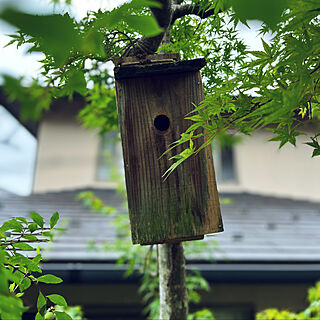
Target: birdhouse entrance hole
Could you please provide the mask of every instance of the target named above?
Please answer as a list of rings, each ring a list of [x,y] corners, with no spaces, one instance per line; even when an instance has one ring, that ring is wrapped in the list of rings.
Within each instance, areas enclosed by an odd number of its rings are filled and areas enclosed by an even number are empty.
[[[170,126],[170,120],[166,115],[162,114],[157,116],[156,117],[154,120],[154,125],[157,130],[162,131],[167,131]]]

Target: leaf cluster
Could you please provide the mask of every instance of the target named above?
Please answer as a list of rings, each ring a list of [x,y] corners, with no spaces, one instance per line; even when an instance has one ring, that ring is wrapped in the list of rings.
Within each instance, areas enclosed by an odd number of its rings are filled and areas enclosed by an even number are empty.
[[[90,93],[87,98],[87,103],[85,107],[80,111],[78,117],[84,126],[90,129],[98,129],[100,135],[102,135],[112,131],[118,131],[118,118],[116,102],[115,91],[116,90],[107,88],[105,85],[96,83],[90,91]]]
[[[268,42],[262,38],[263,51],[246,51],[244,57],[233,70],[232,75],[221,82],[217,82],[213,90],[207,94],[204,100],[199,106],[195,106],[194,113],[186,117],[193,122],[187,131],[189,139],[185,139],[185,134],[173,145],[176,147],[186,143],[190,144],[190,140],[204,139],[200,147],[193,150],[189,146],[184,147],[188,152],[188,157],[181,153],[177,155],[175,163],[169,168],[169,172],[175,169],[177,161],[182,161],[198,152],[205,146],[211,143],[216,136],[232,128],[243,134],[247,135],[256,129],[269,128],[275,135],[270,141],[279,141],[280,148],[287,143],[296,146],[296,137],[302,134],[298,129],[308,120],[318,121],[319,117],[320,50],[319,46],[320,26],[320,11],[319,2],[310,0],[291,0],[285,2],[286,11],[281,9],[273,24],[273,38]],[[308,145],[314,148],[312,156],[319,156],[319,146],[317,142],[318,132],[315,132]],[[265,23],[261,28],[261,36],[270,31],[270,27]],[[249,9],[248,13],[243,16],[247,19],[251,19],[250,10],[245,4],[251,1],[243,1],[242,5]],[[232,19],[236,24],[239,14],[236,9]],[[279,2],[279,6],[283,7],[284,3]]]
[[[106,83],[108,75],[104,72],[108,69],[106,62],[118,58],[134,45],[137,37],[142,36],[154,36],[162,31],[155,19],[151,16],[149,7],[159,7],[159,2],[148,0],[133,0],[129,3],[125,3],[110,11],[102,9],[96,12],[88,12],[86,17],[78,21],[68,13],[62,14],[52,14],[42,15],[27,13],[12,7],[4,8],[0,13],[0,19],[16,27],[18,31],[10,36],[11,40],[7,45],[28,46],[28,52],[41,52],[43,56],[40,76],[31,82],[21,81],[24,79],[15,79],[9,76],[4,76],[4,87],[12,101],[19,101],[22,107],[22,118],[38,120],[44,110],[48,110],[53,99],[65,96],[71,97],[76,93],[88,98],[87,102],[93,106],[82,113],[81,118],[87,126],[92,127],[93,119],[85,116],[93,109],[101,115],[107,116],[104,127],[108,130],[116,126],[114,94],[107,94],[112,98],[102,112],[101,94],[105,94],[109,87]],[[95,120],[102,119],[96,115]]]
[[[30,308],[23,305],[22,297],[27,289],[32,286],[36,287],[38,291],[37,307],[38,311],[36,317],[37,320],[45,319],[45,315],[47,311],[54,313],[57,319],[73,319],[63,312],[57,311],[55,305],[67,307],[67,304],[64,298],[58,294],[44,295],[41,290],[40,283],[51,284],[61,283],[62,279],[50,274],[41,275],[42,271],[40,265],[42,258],[39,245],[44,242],[52,241],[55,231],[55,227],[59,219],[59,215],[56,211],[51,217],[48,226],[40,214],[31,211],[29,220],[24,217],[18,217],[5,221],[0,227],[0,319],[22,319],[22,314]],[[40,276],[35,275],[40,273]]]
[[[179,53],[183,60],[187,60],[202,57],[206,59],[207,65],[201,71],[204,82],[204,87],[207,94],[213,92],[215,88],[225,82],[243,62],[246,56],[246,47],[242,39],[238,36],[238,32],[230,14],[224,13],[225,14],[214,15],[204,19],[195,16],[189,15],[177,20],[171,28],[170,33],[170,42],[162,46],[159,50],[170,53]],[[204,3],[204,7],[208,4]]]
[[[320,319],[320,282],[317,282],[314,287],[310,288],[308,292],[308,299],[309,305],[304,311],[297,313],[286,310],[279,310],[274,308],[270,309],[263,310],[256,315],[256,320],[281,320],[285,319],[292,320],[299,320]]]

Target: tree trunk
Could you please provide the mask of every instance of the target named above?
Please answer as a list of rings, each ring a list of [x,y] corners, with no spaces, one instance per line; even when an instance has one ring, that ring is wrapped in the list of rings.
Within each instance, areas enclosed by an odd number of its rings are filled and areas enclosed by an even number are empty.
[[[177,243],[171,243],[159,245],[159,281],[160,303],[160,309],[159,320],[186,320],[188,313],[188,298],[186,286],[186,271],[184,253],[182,242]]]

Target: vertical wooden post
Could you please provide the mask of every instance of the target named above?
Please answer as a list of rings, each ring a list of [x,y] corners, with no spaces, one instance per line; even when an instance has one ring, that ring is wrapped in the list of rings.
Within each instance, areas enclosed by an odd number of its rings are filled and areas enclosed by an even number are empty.
[[[186,320],[188,313],[188,297],[186,285],[186,273],[184,251],[182,242],[177,243],[171,243],[159,245],[159,282],[160,304],[160,309],[159,320]]]

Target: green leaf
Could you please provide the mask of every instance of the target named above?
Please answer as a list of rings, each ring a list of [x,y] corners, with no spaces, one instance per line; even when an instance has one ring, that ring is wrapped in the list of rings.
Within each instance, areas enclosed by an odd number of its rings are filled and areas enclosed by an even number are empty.
[[[72,72],[71,73],[66,81],[65,89],[66,89],[68,94],[72,94],[74,91],[79,93],[84,96],[85,95],[86,95],[87,90],[86,86],[86,82],[83,71],[76,70]]]
[[[316,148],[318,149],[314,149],[313,152],[312,157],[319,156],[320,156],[320,148]]]
[[[40,277],[36,279],[38,280],[36,281],[41,282],[49,284],[54,284],[61,283],[63,280],[60,278],[50,274],[48,274],[46,275],[40,276]]]
[[[14,219],[4,222],[3,224],[0,228],[1,231],[4,232],[10,230],[16,231],[20,233],[23,231],[23,227],[22,224]]]
[[[262,58],[268,58],[268,56],[265,52],[261,51],[248,51],[248,53],[249,53],[258,58],[264,59]]]
[[[61,305],[59,306],[67,307],[67,303],[65,299],[61,295],[55,294],[50,294],[52,295],[48,295],[47,298],[49,298],[50,301],[56,305]]]
[[[272,55],[271,48],[261,37],[261,40],[263,44],[264,49],[267,55],[270,56]]]
[[[179,157],[179,155],[175,156],[177,157],[173,157],[169,159],[174,159],[176,158],[180,160],[178,160],[170,166],[162,176],[162,179],[163,177],[165,181],[171,173],[184,161],[188,158],[184,156],[185,157]]]
[[[31,280],[28,278],[24,278],[22,282],[19,285],[20,291],[22,292],[29,288],[31,284]]]
[[[37,301],[37,306],[38,312],[42,315],[44,315],[46,310],[46,299],[42,293],[43,292],[39,291],[39,295]]]
[[[42,217],[37,213],[33,211],[31,213],[30,211],[30,216],[33,221],[39,226],[40,226],[42,229],[44,225],[44,221]]]
[[[139,11],[145,7],[159,7],[163,6],[159,2],[146,0],[133,0],[129,3],[127,2],[109,12],[109,10],[101,14],[94,24],[95,29],[103,28],[112,29],[116,29],[116,26],[123,21],[128,23],[128,17],[131,17],[132,10]],[[143,26],[141,27],[140,23],[133,22],[132,28],[136,29],[136,26],[139,33],[139,28],[144,28]],[[149,17],[155,21],[151,22],[152,26],[157,25],[157,23],[154,18],[149,16]],[[150,20],[149,19],[148,24]],[[142,22],[142,20],[139,21]]]
[[[37,223],[32,223],[30,224],[29,224],[28,228],[31,233],[37,230],[38,230],[39,227],[38,227]]]
[[[160,8],[162,7],[162,5],[159,1],[145,0],[133,0],[130,2],[130,6],[136,10],[139,10],[145,7]]]
[[[18,221],[23,222],[23,223],[28,224],[28,221],[23,217],[16,217],[15,219]]]
[[[26,235],[22,237],[25,239],[33,242],[37,242],[38,240],[38,238],[34,235]]]
[[[280,21],[281,15],[284,10],[287,6],[288,1],[286,0],[230,0],[230,3],[238,19],[245,23],[248,20],[259,20],[265,22],[273,30]]]
[[[23,255],[18,253],[17,253],[9,259],[11,259],[11,264],[15,264],[17,265],[29,267],[32,263],[30,259],[29,259]]]
[[[41,262],[42,258],[43,257],[39,254],[38,254],[32,259],[31,260],[31,264],[29,266],[29,270],[33,272],[43,273],[42,272],[42,271],[39,267],[39,263]]]
[[[42,234],[41,232],[42,236],[49,237],[49,239],[52,235],[52,233],[48,232],[42,232]]]
[[[46,300],[44,296],[40,290],[37,301],[37,308],[40,309],[44,306],[46,305]]]
[[[34,251],[34,248],[28,244],[26,243],[20,242],[22,243],[15,243],[13,246],[14,248],[23,250],[24,251]]]
[[[50,221],[50,228],[53,229],[57,223],[59,219],[59,214],[60,213],[56,212],[51,216]]]
[[[308,142],[304,143],[314,148],[320,147],[319,146],[319,145],[317,141],[315,140],[312,141],[314,142]]]
[[[64,312],[54,311],[54,312],[56,316],[56,320],[72,320],[72,317],[66,313]]]
[[[37,313],[35,317],[35,320],[43,320],[46,318],[38,312]]]
[[[159,27],[159,26],[154,18],[155,17],[147,16],[129,15],[126,19],[127,24],[141,34],[147,37],[150,37],[155,36],[159,34],[163,31],[163,29]]]
[[[56,65],[61,66],[65,63],[73,48],[78,47],[81,41],[81,37],[76,29],[73,21],[68,14],[62,15],[58,14],[46,15],[38,15],[28,14],[18,10],[17,9],[7,8],[0,13],[0,19],[1,19],[15,26],[24,33],[35,38],[38,43],[38,46],[32,48],[31,51],[41,51],[53,57]]]
[[[105,39],[102,33],[101,33],[97,30],[90,30],[84,37],[80,49],[82,53],[86,54],[90,54],[104,58],[106,54],[104,47],[104,41]]]
[[[23,306],[22,300],[14,296],[7,296],[0,294],[0,301],[1,319],[20,320],[22,317],[22,313],[26,311],[28,308]]]
[[[13,292],[14,289],[16,284],[15,283],[11,283],[9,286],[9,291],[12,292]]]
[[[21,78],[17,79],[7,75],[3,75],[4,82],[3,87],[8,96],[9,101],[18,101],[21,105],[20,115],[22,120],[30,119],[35,120],[39,120],[43,110],[48,110],[50,106],[52,98],[50,91],[46,89],[36,81],[32,81],[31,86],[25,87],[24,86]]]

